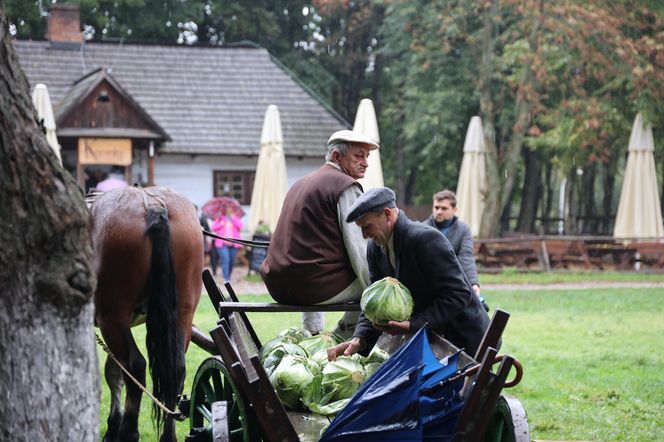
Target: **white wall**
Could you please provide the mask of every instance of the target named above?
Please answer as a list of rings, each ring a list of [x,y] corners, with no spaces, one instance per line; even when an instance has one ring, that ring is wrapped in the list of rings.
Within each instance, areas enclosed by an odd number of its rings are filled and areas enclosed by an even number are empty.
[[[155,181],[157,185],[171,188],[187,197],[195,204],[200,207],[213,196],[213,171],[217,170],[224,171],[255,171],[257,163],[257,156],[237,156],[183,155],[168,154],[159,156],[155,160]],[[287,157],[286,161],[289,187],[298,179],[306,174],[319,168],[324,162],[324,158],[307,158]],[[245,227],[249,222],[250,206],[243,206],[246,214],[243,220]]]

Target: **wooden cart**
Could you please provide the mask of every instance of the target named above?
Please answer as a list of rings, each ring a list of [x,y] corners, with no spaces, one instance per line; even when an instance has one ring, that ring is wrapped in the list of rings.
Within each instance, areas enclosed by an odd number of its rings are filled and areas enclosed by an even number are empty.
[[[207,342],[199,335],[194,341],[216,355],[204,361],[197,370],[189,400],[184,400],[182,408],[189,414],[191,431],[186,441],[275,441],[286,442],[318,440],[321,429],[329,423],[326,417],[308,413],[285,411],[257,356],[261,343],[246,315],[246,311],[303,311],[303,307],[277,304],[239,303],[230,284],[226,284],[228,298],[224,296],[207,270],[203,277],[206,289],[220,316],[218,324],[211,332],[212,342]],[[513,357],[505,355],[497,356],[496,348],[509,318],[506,312],[497,309],[475,357],[461,353],[458,367],[474,365],[474,369],[468,372],[462,395],[464,404],[456,425],[455,441],[530,441],[526,414],[518,400],[500,395],[503,389],[517,384],[522,375],[521,365]],[[458,349],[438,335],[429,334],[432,348],[439,358],[455,353]],[[314,306],[315,311],[343,311],[360,309],[357,304]],[[514,366],[516,373],[515,379],[507,382],[508,373]],[[496,372],[492,367],[499,362]]]

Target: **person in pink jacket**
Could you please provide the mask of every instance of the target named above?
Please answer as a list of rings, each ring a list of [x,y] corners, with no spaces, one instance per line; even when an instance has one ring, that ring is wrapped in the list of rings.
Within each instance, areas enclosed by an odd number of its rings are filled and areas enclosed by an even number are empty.
[[[229,238],[240,239],[240,232],[243,225],[240,216],[234,212],[232,208],[228,207],[225,214],[215,220],[212,226],[212,230],[219,235]],[[215,246],[218,252],[220,258],[222,270],[225,281],[230,281],[234,260],[241,245],[217,239],[215,239]]]

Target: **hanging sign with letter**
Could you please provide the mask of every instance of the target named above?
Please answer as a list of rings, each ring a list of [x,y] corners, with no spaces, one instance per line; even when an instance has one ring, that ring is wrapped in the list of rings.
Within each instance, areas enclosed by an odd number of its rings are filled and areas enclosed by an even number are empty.
[[[79,164],[103,164],[124,166],[128,166],[132,164],[132,145],[130,139],[108,138],[79,138],[78,143],[78,160]]]

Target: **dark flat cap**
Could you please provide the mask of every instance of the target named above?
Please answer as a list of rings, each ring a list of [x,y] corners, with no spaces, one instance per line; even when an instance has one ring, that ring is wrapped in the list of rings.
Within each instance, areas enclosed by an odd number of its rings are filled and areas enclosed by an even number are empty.
[[[346,218],[346,222],[350,223],[355,221],[359,218],[370,212],[377,212],[385,208],[392,208],[396,207],[395,194],[391,189],[383,187],[375,188],[369,190],[358,198],[351,207],[350,211]]]

